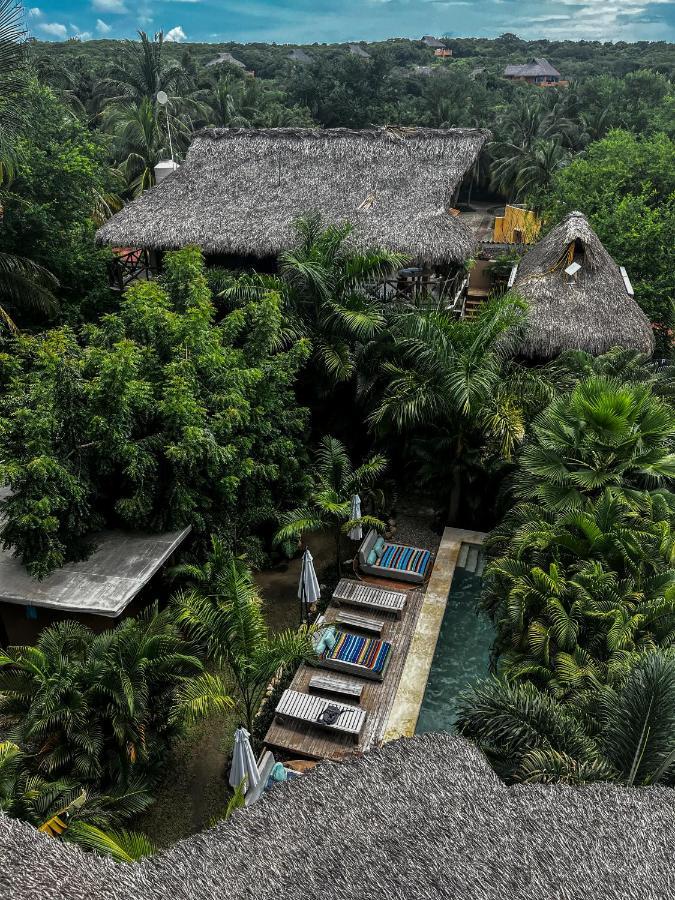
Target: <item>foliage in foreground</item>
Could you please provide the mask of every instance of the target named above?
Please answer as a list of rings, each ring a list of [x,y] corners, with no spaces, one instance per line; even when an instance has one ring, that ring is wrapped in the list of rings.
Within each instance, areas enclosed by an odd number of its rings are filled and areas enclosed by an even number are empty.
[[[276,543],[285,543],[291,553],[294,545],[307,532],[330,531],[334,534],[337,572],[341,573],[341,537],[355,526],[385,530],[385,523],[375,516],[363,514],[359,519],[351,519],[351,502],[353,495],[359,494],[363,506],[377,495],[375,487],[385,470],[388,463],[384,456],[377,453],[354,469],[343,443],[328,435],[321,442],[316,452],[315,464],[312,470],[312,484],[306,504],[284,514],[275,537]]]
[[[586,691],[572,704],[563,705],[531,684],[512,684],[505,680],[493,679],[467,691],[461,699],[457,727],[461,734],[475,741],[486,754],[498,773],[509,782],[561,782],[575,784],[597,781],[615,781],[628,785],[675,784],[675,658],[672,651],[653,651],[645,654],[626,655],[624,664],[613,685]]]
[[[4,359],[9,383],[0,420],[0,476],[14,491],[5,504],[1,540],[14,547],[31,574],[40,578],[69,560],[89,553],[88,534],[104,525],[164,531],[191,526],[203,543],[209,533],[221,534],[235,551],[257,549],[250,533],[295,499],[303,484],[303,434],[307,415],[295,400],[293,388],[299,368],[307,358],[307,342],[300,340],[281,350],[282,315],[278,296],[269,293],[236,307],[218,324],[199,251],[187,249],[168,256],[163,280],[138,284],[124,295],[119,312],[76,334],[67,327],[17,341],[16,356]]]
[[[233,703],[221,679],[206,672],[192,645],[182,637],[170,614],[151,607],[139,619],[127,618],[115,628],[98,634],[75,622],[67,620],[43,630],[35,646],[9,647],[0,656],[0,726],[9,739],[0,745],[0,810],[33,824],[46,833],[128,862],[153,851],[146,837],[125,830],[127,823],[148,808],[153,799],[151,792],[172,738],[179,734],[183,726],[212,711],[230,708]]]
[[[253,731],[253,723],[271,682],[297,666],[311,651],[311,639],[307,629],[289,630],[271,636],[264,618],[261,599],[249,569],[239,560],[228,558],[216,542],[208,568],[182,567],[181,574],[191,577],[197,588],[177,594],[173,601],[178,623],[207,657],[230,674],[237,708],[248,731]]]

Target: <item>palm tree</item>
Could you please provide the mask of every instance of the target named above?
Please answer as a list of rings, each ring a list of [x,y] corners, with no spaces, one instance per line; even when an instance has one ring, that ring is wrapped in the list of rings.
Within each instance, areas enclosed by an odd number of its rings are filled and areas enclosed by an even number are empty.
[[[10,647],[0,655],[0,713],[10,728],[13,739],[32,753],[36,773],[48,778],[61,777],[92,783],[130,779],[135,771],[145,772],[151,757],[182,721],[191,720],[212,708],[225,709],[233,704],[223,684],[205,673],[201,662],[180,635],[168,612],[159,613],[153,606],[137,619],[126,619],[117,628],[94,635],[87,627],[73,621],[63,621],[42,631],[35,647]]]
[[[675,657],[672,651],[653,651],[633,655],[617,676],[616,684],[588,694],[580,704],[562,704],[530,684],[512,684],[502,679],[493,679],[481,683],[465,692],[461,699],[457,727],[459,732],[475,742],[487,755],[498,774],[510,783],[537,782],[559,782],[575,784],[596,781],[613,781],[629,785],[673,784],[675,780]]]
[[[250,731],[269,685],[278,674],[293,669],[311,650],[311,640],[306,628],[270,635],[264,619],[261,600],[249,569],[233,558],[209,586],[218,590],[207,594],[196,590],[180,593],[173,600],[177,621],[210,659],[231,675],[237,705],[246,727]]]
[[[306,532],[332,530],[334,534],[337,572],[341,575],[341,536],[357,525],[385,530],[385,523],[375,517],[366,515],[357,520],[351,520],[351,499],[354,494],[371,491],[387,466],[387,460],[381,455],[375,455],[354,469],[343,443],[336,439],[328,436],[323,438],[317,451],[315,465],[312,471],[313,484],[306,504],[289,512],[282,517],[280,527],[275,536],[275,542],[280,543],[290,542],[299,539]]]
[[[42,832],[51,836],[112,857],[121,862],[132,862],[152,853],[155,848],[144,834],[119,829],[120,823],[143,812],[153,800],[147,792],[134,786],[124,795],[101,796],[68,781],[48,781],[30,773],[28,758],[19,746],[10,741],[0,742],[0,811],[6,815],[29,822]]]
[[[182,93],[189,84],[188,74],[177,60],[167,60],[164,51],[164,36],[162,31],[155,34],[153,40],[145,31],[138,31],[140,41],[123,41],[120,46],[120,55],[118,61],[109,67],[106,78],[101,81],[100,88],[110,100],[140,102],[144,99],[154,102],[159,91],[163,91],[176,102],[180,101]]]
[[[238,300],[246,300],[265,292],[276,291],[283,297],[291,324],[296,333],[307,336],[311,341],[314,373],[334,387],[336,383],[349,380],[355,373],[355,348],[357,344],[370,340],[383,329],[385,321],[382,303],[366,290],[364,286],[377,284],[389,273],[402,265],[404,258],[399,254],[380,249],[354,250],[347,241],[353,229],[349,224],[324,226],[319,214],[301,217],[295,223],[297,239],[295,248],[282,253],[279,258],[280,278],[256,275],[238,278],[224,290],[223,296]]]
[[[424,432],[429,439],[436,462],[436,491],[446,482],[450,487],[448,516],[450,522],[456,521],[459,511],[463,481],[473,449],[491,443],[501,457],[509,459],[524,436],[524,419],[519,400],[513,393],[511,381],[506,377],[505,358],[501,343],[504,334],[520,322],[523,306],[515,297],[507,297],[489,302],[475,319],[457,321],[441,309],[405,311],[393,317],[390,328],[393,343],[387,359],[380,363],[376,390],[369,391],[379,397],[369,421],[376,427],[387,425],[402,433]]]
[[[182,151],[189,139],[189,129],[179,116],[160,112],[161,108],[149,98],[143,98],[139,101],[119,101],[107,105],[102,114],[104,128],[112,134],[114,139],[114,155],[134,197],[155,184],[155,167],[159,161],[168,157],[170,153],[170,146],[175,150]],[[166,123],[160,122],[160,115],[166,116]],[[171,133],[171,142],[169,142],[169,129]]]
[[[0,182],[11,179],[16,161],[14,150],[14,141],[22,123],[21,102],[26,85],[27,65],[24,40],[25,34],[22,25],[22,7],[14,0],[0,0]],[[12,333],[18,330],[7,307],[11,305],[17,308],[49,314],[55,311],[57,304],[52,291],[58,284],[57,280],[45,269],[32,261],[12,254],[0,253],[0,320]]]
[[[556,398],[545,411],[534,419],[530,438],[521,455],[515,494],[519,497],[537,502],[556,510],[582,509],[586,497],[596,498],[605,488],[657,488],[675,477],[675,411],[653,393],[648,384],[623,384],[615,378],[591,377],[579,383],[571,394]]]
[[[36,312],[45,315],[53,314],[58,309],[58,303],[52,291],[58,287],[59,282],[49,271],[29,259],[11,254],[0,252],[0,320],[10,332],[15,333],[19,330],[10,313],[11,306],[29,312]]]

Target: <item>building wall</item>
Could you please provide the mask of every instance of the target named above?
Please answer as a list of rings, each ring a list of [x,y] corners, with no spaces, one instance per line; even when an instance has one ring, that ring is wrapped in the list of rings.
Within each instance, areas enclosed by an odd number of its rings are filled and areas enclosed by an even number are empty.
[[[533,243],[537,240],[541,227],[541,223],[534,212],[517,206],[506,205],[505,216],[495,218],[493,241],[497,243]]]

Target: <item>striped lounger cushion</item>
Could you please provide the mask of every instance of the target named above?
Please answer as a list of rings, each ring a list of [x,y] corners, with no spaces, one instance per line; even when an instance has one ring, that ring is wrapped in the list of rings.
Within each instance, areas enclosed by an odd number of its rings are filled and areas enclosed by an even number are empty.
[[[385,544],[384,551],[377,564],[380,567],[413,573],[421,576],[425,574],[431,555],[430,551],[417,548],[394,544]]]
[[[323,660],[333,660],[358,665],[374,672],[382,672],[391,651],[391,644],[386,641],[356,635],[344,632],[339,632],[337,641],[332,650],[326,650],[322,655]]]

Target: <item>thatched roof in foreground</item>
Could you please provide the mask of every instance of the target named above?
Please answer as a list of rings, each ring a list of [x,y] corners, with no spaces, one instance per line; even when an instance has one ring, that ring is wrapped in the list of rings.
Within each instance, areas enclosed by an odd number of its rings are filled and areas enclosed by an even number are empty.
[[[649,320],[628,291],[622,273],[581,212],[573,212],[524,255],[519,264],[513,290],[529,302],[527,321],[515,349],[521,355],[536,358],[552,358],[567,350],[580,349],[592,354],[601,354],[616,346],[651,354],[654,348],[653,332]],[[567,283],[566,269],[574,254],[581,266],[574,284]]]
[[[97,233],[100,243],[168,249],[194,244],[208,253],[263,257],[274,256],[294,243],[293,220],[310,211],[319,211],[329,223],[349,221],[355,226],[354,240],[361,245],[377,245],[408,254],[412,259],[435,262],[464,260],[473,252],[474,238],[462,221],[448,214],[456,188],[472,165],[489,136],[489,131],[466,129],[325,129],[207,129],[196,136],[180,169],[111,218]]]
[[[140,864],[124,866],[83,854],[15,821],[0,817],[0,896],[21,900],[107,900],[111,897],[156,900],[355,900],[360,898],[478,900],[640,900],[672,897],[675,887],[673,814],[675,791],[664,789],[627,789],[603,784],[578,788],[559,786],[504,787],[472,745],[448,735],[428,735],[391,744],[350,763],[323,763],[310,775],[270,791],[259,803],[209,831],[183,841],[166,852]]]

